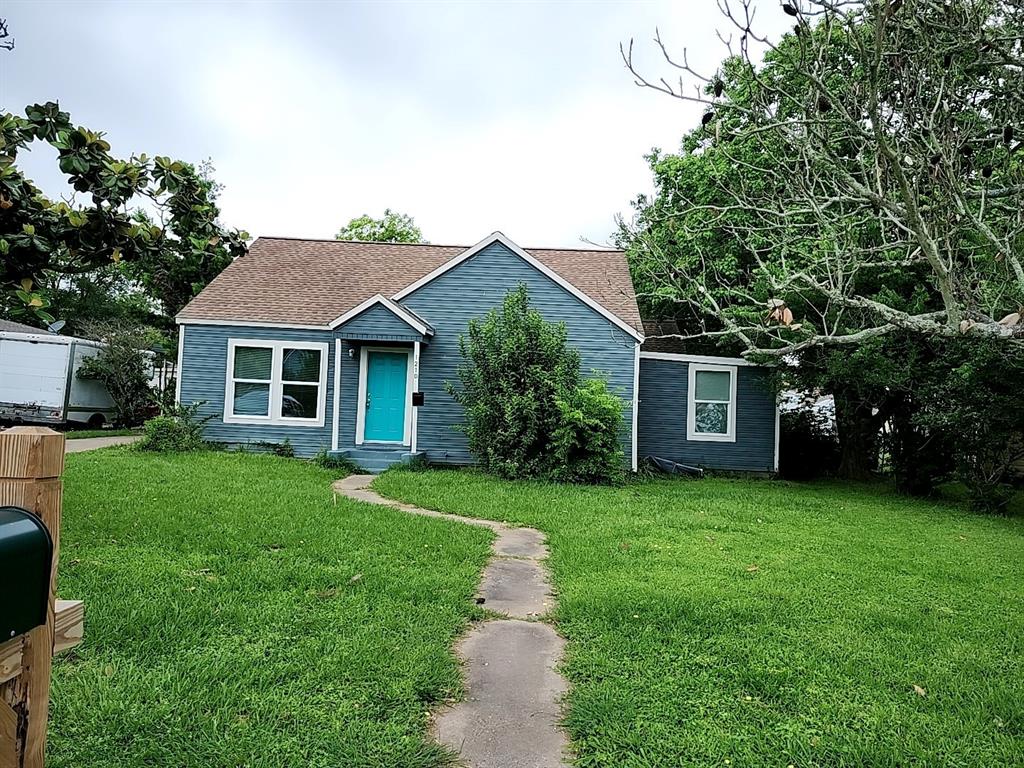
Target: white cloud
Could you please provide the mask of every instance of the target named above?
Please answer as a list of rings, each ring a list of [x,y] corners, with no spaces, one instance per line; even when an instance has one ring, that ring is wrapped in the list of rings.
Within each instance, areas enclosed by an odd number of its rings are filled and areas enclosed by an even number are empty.
[[[712,0],[691,4],[660,2],[617,4],[303,4],[60,5],[16,3],[9,14],[20,45],[0,81],[4,106],[13,107],[57,97],[80,123],[107,131],[117,153],[168,154],[195,161],[211,156],[225,190],[221,200],[225,222],[253,233],[329,237],[350,217],[388,207],[410,213],[433,242],[470,243],[497,227],[526,245],[574,245],[583,237],[603,242],[613,230],[613,217],[651,183],[643,156],[653,145],[673,149],[702,109],[636,88],[618,57],[617,44],[635,35],[639,62],[653,71],[665,69],[649,39],[658,25],[664,37],[712,71],[723,52],[713,32],[722,22]],[[62,181],[42,159],[31,158],[33,175],[45,185]]]

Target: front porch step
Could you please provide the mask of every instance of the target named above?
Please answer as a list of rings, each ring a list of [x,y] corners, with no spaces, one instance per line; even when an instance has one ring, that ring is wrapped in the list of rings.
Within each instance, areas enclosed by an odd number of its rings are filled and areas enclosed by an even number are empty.
[[[391,449],[381,448],[360,448],[340,451],[334,454],[348,459],[358,466],[361,470],[371,474],[379,474],[395,464],[410,462],[413,456],[406,448]]]

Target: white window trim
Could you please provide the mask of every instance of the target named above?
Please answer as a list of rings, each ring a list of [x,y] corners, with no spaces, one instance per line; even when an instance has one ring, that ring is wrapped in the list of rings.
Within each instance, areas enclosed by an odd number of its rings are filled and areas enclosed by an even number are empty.
[[[356,431],[355,444],[410,446],[411,442],[413,415],[413,409],[411,405],[411,394],[414,390],[414,370],[413,349],[401,347],[361,346],[358,385]],[[393,441],[365,440],[365,420],[367,385],[366,381],[368,352],[372,351],[398,354],[403,353],[407,355],[407,375],[405,401],[405,414],[403,439],[399,441]]]
[[[407,394],[410,403],[411,413],[410,425],[411,431],[409,443],[411,453],[416,453],[418,449],[418,406],[411,405],[412,397],[412,393],[419,391],[419,373],[421,350],[421,341],[414,342],[412,361],[413,371],[411,383],[411,389]]]
[[[688,368],[687,409],[687,441],[736,442],[737,382],[737,366],[716,365],[689,363]],[[730,395],[727,430],[726,434],[696,432],[696,402],[695,398],[696,376],[698,372],[726,372],[730,374]]]
[[[177,362],[175,372],[176,377],[175,388],[175,405],[181,405],[182,377],[182,369],[184,354],[186,326],[181,326],[179,330],[179,338],[177,354]]]
[[[631,468],[633,472],[638,472],[638,420],[639,398],[639,383],[641,352],[641,345],[639,342],[635,345],[634,355],[632,414],[631,413],[632,422],[631,427],[632,431],[631,444]]]
[[[341,390],[342,343],[340,339],[335,339],[333,391],[332,426],[332,451],[339,451],[340,394]]]
[[[228,424],[271,425],[321,428],[325,425],[329,344],[318,342],[290,341],[256,339],[228,338],[228,344],[223,422]],[[270,388],[270,412],[268,416],[238,415],[233,414],[234,393],[236,380],[233,375],[235,350],[239,346],[267,348],[272,351]],[[320,368],[318,382],[317,415],[314,419],[281,416],[281,395],[285,383],[311,385],[315,382],[284,382],[281,377],[281,366],[284,349],[307,349],[320,351]]]

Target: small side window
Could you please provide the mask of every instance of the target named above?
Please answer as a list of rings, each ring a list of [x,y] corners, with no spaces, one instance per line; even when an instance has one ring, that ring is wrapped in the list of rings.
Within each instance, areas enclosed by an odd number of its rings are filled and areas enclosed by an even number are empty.
[[[735,441],[736,429],[736,367],[691,364],[689,368],[687,415],[687,439],[701,441]]]

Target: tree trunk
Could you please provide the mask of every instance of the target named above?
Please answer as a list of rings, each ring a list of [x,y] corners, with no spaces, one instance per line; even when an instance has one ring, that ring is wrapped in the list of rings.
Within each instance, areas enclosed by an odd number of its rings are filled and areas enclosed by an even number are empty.
[[[851,480],[866,480],[872,477],[877,468],[878,458],[878,438],[881,421],[879,415],[875,414],[871,405],[840,390],[834,392],[837,431],[840,447],[840,462],[838,473],[840,478]]]

